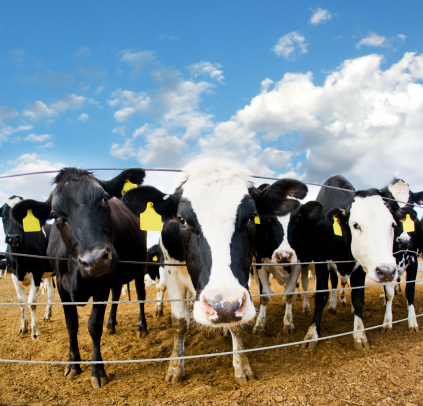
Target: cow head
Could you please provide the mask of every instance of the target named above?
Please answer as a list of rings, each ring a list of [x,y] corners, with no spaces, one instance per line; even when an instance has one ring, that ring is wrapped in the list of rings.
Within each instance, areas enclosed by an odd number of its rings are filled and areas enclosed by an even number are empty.
[[[194,319],[199,323],[210,326],[225,326],[249,322],[255,315],[255,309],[248,291],[249,271],[251,267],[256,226],[255,221],[259,214],[285,215],[298,207],[299,203],[296,198],[303,198],[307,191],[307,187],[299,181],[285,179],[279,181],[262,191],[254,187],[250,182],[249,173],[231,164],[205,160],[195,162],[186,168],[173,194],[166,195],[151,187],[142,187],[129,191],[123,198],[123,202],[136,214],[144,212],[147,202],[152,202],[156,210],[163,217],[163,229],[161,238],[164,257],[186,262],[188,271],[197,294],[194,306]]]
[[[22,227],[11,219],[11,211],[14,206],[18,203],[23,200],[23,197],[13,195],[6,202],[0,209],[0,215],[2,218],[5,237],[5,242],[10,246],[16,248],[22,244],[23,240],[23,231]]]
[[[349,207],[345,210],[338,208],[332,209],[327,214],[327,218],[332,223],[336,220],[341,227],[343,237],[350,246],[352,254],[355,259],[363,268],[369,277],[378,282],[389,282],[395,279],[397,275],[396,261],[393,255],[393,250],[394,232],[397,222],[405,220],[406,215],[409,211],[408,209],[396,210],[394,206],[390,205],[389,201],[384,201],[380,193],[377,189],[371,189],[364,191],[356,191],[355,196]]]
[[[62,241],[54,246],[50,244],[48,254],[54,256],[64,256],[73,257],[82,277],[99,277],[110,273],[114,268],[118,260],[118,256],[113,244],[113,229],[111,212],[114,204],[112,197],[121,197],[124,185],[127,180],[137,185],[142,183],[145,173],[142,169],[127,169],[110,181],[100,181],[89,172],[85,170],[73,168],[63,168],[54,180],[56,185],[47,202],[39,202],[32,200],[24,200],[15,206],[12,211],[13,216],[20,224],[30,208],[43,225],[49,217],[55,220],[52,235],[58,232]]]

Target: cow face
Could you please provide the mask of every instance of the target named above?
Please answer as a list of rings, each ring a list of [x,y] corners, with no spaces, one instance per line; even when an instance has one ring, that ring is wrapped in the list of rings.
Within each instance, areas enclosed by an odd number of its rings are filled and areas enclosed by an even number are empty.
[[[252,187],[248,173],[230,165],[220,165],[213,162],[205,161],[188,167],[173,195],[167,196],[153,188],[143,187],[129,191],[123,198],[123,202],[137,215],[144,210],[148,201],[152,201],[157,212],[163,216],[162,246],[165,258],[172,258],[186,262],[188,271],[197,294],[193,314],[196,321],[205,325],[218,327],[245,323],[253,319],[255,310],[248,291],[249,272],[252,261],[254,239],[256,230],[255,220],[259,213],[283,216],[298,207],[299,202],[291,197],[303,198],[308,190],[303,183],[292,180],[280,180],[264,191]]]
[[[11,211],[14,206],[18,203],[24,199],[19,196],[11,196],[4,205],[0,209],[0,215],[2,218],[6,244],[7,244],[15,248],[19,247],[23,241],[23,229],[15,222],[11,218]]]
[[[43,224],[49,217],[55,219],[53,233],[58,232],[65,247],[65,252],[50,252],[50,254],[73,257],[82,277],[99,277],[109,274],[113,271],[118,259],[117,253],[114,247],[112,218],[111,214],[112,196],[121,196],[121,192],[124,185],[125,179],[131,178],[131,170],[124,171],[114,179],[104,182],[97,179],[87,171],[74,168],[65,168],[60,171],[55,180],[56,186],[46,203],[38,202],[31,200],[25,200],[15,206],[13,210],[13,217],[21,223],[28,209],[32,209],[34,214]],[[135,183],[141,183],[144,176],[144,171],[140,169],[142,175],[139,180],[136,175]],[[49,247],[49,250],[56,250],[56,247]]]

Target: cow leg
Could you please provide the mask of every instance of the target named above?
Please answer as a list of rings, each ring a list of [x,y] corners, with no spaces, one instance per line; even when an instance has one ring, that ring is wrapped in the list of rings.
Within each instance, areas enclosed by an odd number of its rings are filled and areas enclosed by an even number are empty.
[[[337,294],[338,278],[337,274],[335,270],[331,269],[330,271],[331,287],[332,288],[328,311],[332,314],[336,314],[337,310],[336,311],[337,305]]]
[[[22,303],[26,303],[26,293],[24,288],[19,281],[16,276],[12,273],[12,280],[14,284],[18,299],[18,301]],[[19,334],[26,334],[28,331],[28,319],[26,307],[25,305],[21,305],[21,322],[19,330]]]
[[[69,339],[69,361],[74,362],[81,361],[78,344],[78,339],[77,337],[79,325],[78,318],[77,309],[75,305],[64,305],[63,307]],[[70,364],[66,367],[64,375],[68,377],[68,379],[73,379],[82,372],[79,364]],[[72,302],[70,295],[61,287],[61,284],[58,279],[57,284],[58,291],[62,302]]]
[[[348,280],[348,277],[342,277],[341,279],[341,283],[340,300],[341,302],[345,307],[346,303],[346,295],[345,291]]]
[[[157,292],[156,300],[160,300],[160,301],[156,303],[155,307],[154,316],[158,318],[162,317],[163,315],[163,303],[162,301],[164,297],[164,294],[166,290],[166,285],[165,280],[164,269],[163,267],[159,267],[159,277],[160,279],[158,283],[156,284]]]
[[[107,325],[106,333],[109,334],[115,334],[115,330],[117,323],[117,312],[118,304],[116,303],[112,303]],[[111,288],[112,296],[112,301],[115,302],[119,301],[122,289],[122,286],[115,286]]]
[[[322,314],[325,306],[326,306],[329,297],[328,286],[329,271],[326,265],[322,264],[315,264],[316,274],[316,289],[317,291],[315,297],[315,309],[313,319],[304,339],[305,341],[312,340],[312,341],[303,344],[302,347],[304,349],[308,349],[313,350],[317,348],[318,344],[318,340],[317,340],[320,335],[320,330]]]
[[[88,329],[92,340],[93,346],[92,361],[102,361],[101,350],[101,339],[106,305],[102,304],[94,304],[88,321]],[[110,381],[105,372],[104,364],[98,364],[92,363],[91,384],[94,389],[98,389],[105,386]],[[108,295],[102,295],[102,297],[93,297],[93,301],[106,301]]]
[[[265,296],[260,296],[260,308],[253,331],[254,334],[265,331],[266,318],[266,314],[267,306],[270,300],[270,291],[269,274],[263,266],[258,269],[256,267],[256,271],[258,275],[258,280],[259,290],[261,295],[267,295]]]
[[[392,311],[392,306],[393,300],[395,293],[395,282],[392,283],[392,284],[384,286],[386,301],[385,315],[384,316],[383,327],[382,327],[385,332],[392,329],[392,322],[393,318]]]
[[[283,331],[290,333],[295,333],[295,328],[293,320],[292,307],[293,296],[291,293],[295,291],[298,279],[301,272],[301,265],[293,265],[288,281],[285,287],[284,293],[286,293],[285,313],[284,318],[284,322]]]
[[[180,357],[184,356],[184,339],[189,326],[190,314],[187,301],[180,301],[176,302],[171,302],[172,322],[174,333],[174,345],[171,357]],[[178,278],[178,270],[170,270],[170,274],[166,275],[166,283],[170,299],[185,299],[187,294],[187,290],[185,286],[182,285]],[[166,381],[178,382],[185,378],[184,363],[183,359],[170,360],[166,376]]]
[[[28,298],[29,307],[31,315],[31,339],[35,339],[41,335],[40,331],[39,330],[37,317],[36,312],[36,305],[31,304],[33,303],[37,303],[38,294],[39,288],[38,286],[35,286],[35,282],[32,276],[31,281],[30,290]]]
[[[309,270],[309,266],[307,266],[301,269],[301,284],[303,292],[303,303],[302,308],[304,313],[307,315],[311,312],[309,300],[308,296],[309,276],[308,278]]]
[[[139,315],[138,328],[139,336],[141,337],[144,335],[148,334],[146,318],[145,317],[145,303],[144,303],[146,296],[144,277],[144,273],[140,273],[142,277],[135,277],[135,283],[138,301],[143,301],[139,303],[139,307],[140,311]]]
[[[418,331],[418,325],[415,310],[414,304],[415,288],[415,282],[417,275],[418,264],[416,255],[412,255],[410,258],[409,264],[407,268],[407,272],[406,277],[407,282],[405,290],[408,306],[408,326],[410,330]]]
[[[48,302],[45,313],[44,318],[45,321],[49,321],[51,319],[52,313],[52,306],[51,304],[53,300],[54,292],[53,279],[51,276],[50,278],[46,278],[45,281],[47,285],[47,290]]]
[[[234,353],[233,356],[234,376],[234,380],[238,385],[242,385],[246,384],[248,380],[255,380],[254,374],[249,364],[248,357],[246,353],[238,353],[234,352],[244,350],[243,340],[239,329],[234,329],[228,328],[232,336],[233,349]]]
[[[368,342],[365,331],[357,331],[364,329],[363,316],[362,314],[364,305],[364,291],[365,279],[366,275],[364,271],[360,265],[351,275],[350,278],[351,288],[360,287],[360,288],[351,290],[351,295],[352,303],[354,310],[354,331],[353,336],[356,349],[370,349]]]

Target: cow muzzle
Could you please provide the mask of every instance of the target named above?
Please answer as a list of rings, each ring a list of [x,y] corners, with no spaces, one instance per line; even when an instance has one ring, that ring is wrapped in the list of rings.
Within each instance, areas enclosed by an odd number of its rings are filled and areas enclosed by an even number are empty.
[[[89,277],[99,277],[109,273],[113,270],[116,263],[116,259],[115,256],[110,248],[104,247],[106,248],[96,248],[90,251],[86,251],[78,256],[78,260],[79,266],[83,271],[87,273]]]
[[[296,256],[295,256],[293,251],[279,251],[274,254],[274,259],[275,259],[277,263],[284,264],[295,262],[296,262]]]
[[[396,272],[397,270],[396,266],[392,265],[381,265],[377,267],[376,266],[375,272],[380,282],[389,282],[393,281],[396,276]]]
[[[5,242],[10,245],[15,247],[20,245],[19,244],[21,243],[21,237],[19,234],[15,233],[10,233],[6,235],[6,237]]]

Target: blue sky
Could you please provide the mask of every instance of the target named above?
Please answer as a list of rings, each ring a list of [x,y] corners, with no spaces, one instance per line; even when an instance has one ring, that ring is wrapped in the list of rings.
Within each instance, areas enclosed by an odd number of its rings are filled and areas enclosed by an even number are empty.
[[[208,1],[51,1],[25,2],[17,0],[0,2],[0,146],[3,158],[0,162],[0,175],[56,169],[66,166],[89,168],[123,168],[137,166],[148,168],[180,168],[194,157],[205,155],[239,161],[257,175],[294,177],[305,181],[322,183],[328,176],[340,173],[349,178],[357,188],[382,187],[395,176],[405,179],[415,191],[423,189],[422,175],[418,169],[423,143],[423,76],[422,33],[423,2],[415,0],[400,3],[392,1]],[[0,181],[0,197],[3,201],[12,194],[44,199],[51,189],[51,175]],[[166,188],[173,176],[157,177],[150,175],[149,182]],[[102,172],[98,177],[113,176]]]

